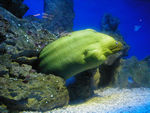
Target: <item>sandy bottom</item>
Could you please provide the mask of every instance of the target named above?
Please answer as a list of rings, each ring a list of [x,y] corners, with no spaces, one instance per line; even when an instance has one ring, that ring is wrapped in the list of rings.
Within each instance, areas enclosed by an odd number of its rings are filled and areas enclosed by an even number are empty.
[[[53,109],[55,110],[44,112],[47,113],[150,113],[150,88],[142,88],[126,89],[110,88],[109,88],[101,90],[101,89],[95,91],[95,96],[91,98],[84,102],[76,104],[69,105],[61,108]],[[28,112],[23,112],[26,113]],[[31,111],[30,113],[32,113]]]

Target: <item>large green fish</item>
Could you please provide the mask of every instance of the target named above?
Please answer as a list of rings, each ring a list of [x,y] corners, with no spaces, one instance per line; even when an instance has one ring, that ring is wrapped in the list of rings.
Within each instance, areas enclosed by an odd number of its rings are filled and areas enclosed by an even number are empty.
[[[40,62],[39,66],[42,72],[47,73],[52,73],[59,76],[64,77],[62,78],[67,79],[70,77],[86,70],[94,68],[98,66],[104,62],[107,58],[110,55],[116,53],[116,52],[121,50],[123,46],[121,43],[121,42],[116,41],[114,38],[105,34],[97,32],[91,29],[87,29],[85,30],[77,31],[73,32],[70,34],[61,38],[60,38],[52,43],[48,44],[41,52],[39,57],[40,61]]]

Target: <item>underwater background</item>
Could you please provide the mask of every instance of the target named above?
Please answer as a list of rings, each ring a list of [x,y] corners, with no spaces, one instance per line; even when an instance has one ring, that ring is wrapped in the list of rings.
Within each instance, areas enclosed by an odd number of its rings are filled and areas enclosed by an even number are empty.
[[[76,30],[80,30],[88,28],[91,28],[100,31],[100,25],[104,14],[111,14],[111,15],[116,17],[120,20],[119,29],[121,34],[123,35],[124,39],[130,47],[128,54],[129,56],[127,57],[135,56],[140,60],[144,58],[150,54],[150,39],[149,35],[150,31],[150,14],[149,16],[150,10],[150,1],[148,0],[88,0],[84,1],[78,0],[74,0],[74,6],[75,16],[73,29]],[[42,14],[44,5],[44,1],[42,0],[31,0],[24,0],[24,3],[28,5],[30,8],[25,15],[25,16],[29,15]],[[41,17],[41,15],[38,16]]]
[[[150,113],[150,35],[150,0],[0,0],[0,113],[55,113],[137,113]]]

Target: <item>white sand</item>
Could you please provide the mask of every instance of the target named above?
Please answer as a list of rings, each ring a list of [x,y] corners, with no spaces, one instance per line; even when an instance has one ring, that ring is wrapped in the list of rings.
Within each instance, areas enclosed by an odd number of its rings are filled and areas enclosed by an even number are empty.
[[[150,113],[150,88],[141,88],[127,89],[123,89],[111,88],[107,88],[109,89],[100,90],[96,90],[95,93],[96,96],[92,98],[85,102],[78,104],[65,106],[65,107],[55,109],[51,111],[45,112],[46,113]]]

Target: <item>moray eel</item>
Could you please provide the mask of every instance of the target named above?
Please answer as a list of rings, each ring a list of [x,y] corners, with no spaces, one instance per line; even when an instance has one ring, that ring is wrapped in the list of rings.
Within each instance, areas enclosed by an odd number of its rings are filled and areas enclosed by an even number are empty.
[[[94,68],[98,66],[104,62],[107,58],[110,55],[116,53],[116,52],[121,50],[123,47],[122,43],[117,41],[112,37],[102,33],[97,32],[91,29],[85,29],[87,30],[76,31],[66,36],[62,37],[55,41],[47,45],[41,52],[39,57],[40,61],[40,62],[39,66],[41,71],[45,73],[52,73],[59,76],[64,77],[62,78],[67,79],[77,74],[86,70]]]

